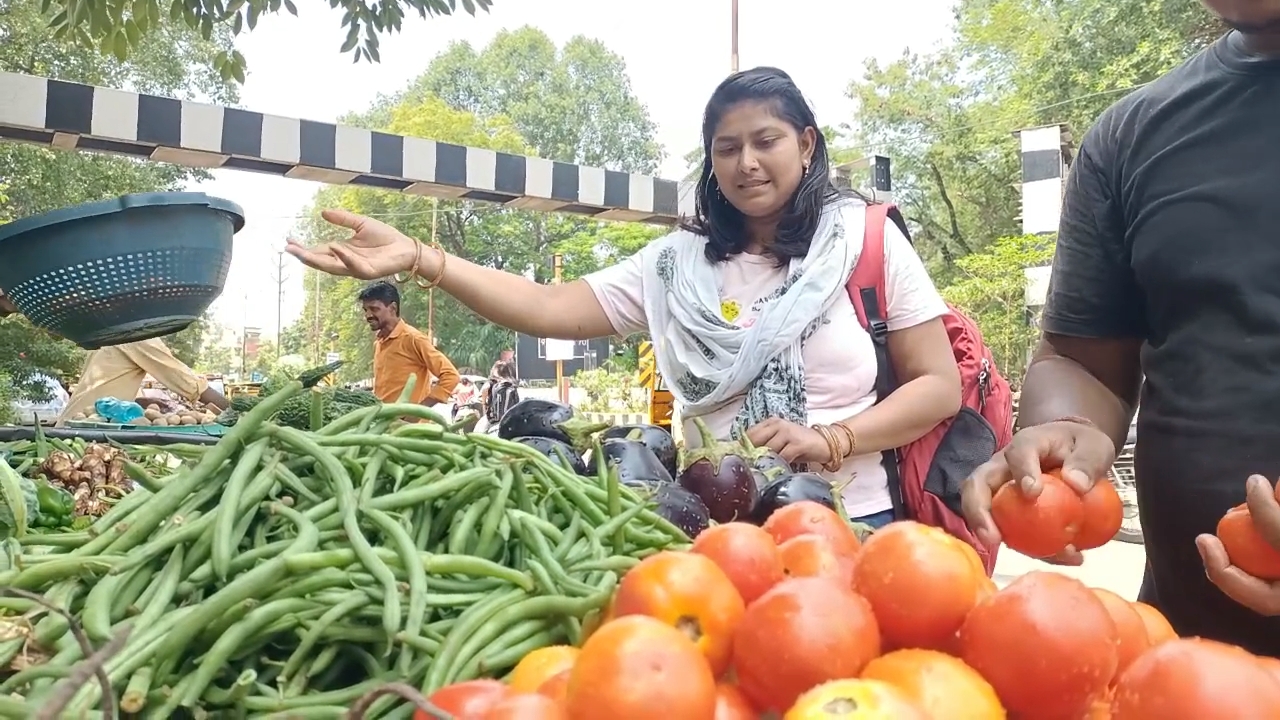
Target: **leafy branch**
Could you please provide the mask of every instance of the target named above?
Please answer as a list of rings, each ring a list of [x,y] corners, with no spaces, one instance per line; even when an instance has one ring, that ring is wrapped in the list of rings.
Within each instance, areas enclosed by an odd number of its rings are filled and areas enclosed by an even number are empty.
[[[93,47],[124,62],[139,48],[144,38],[161,24],[163,15],[196,31],[206,40],[212,39],[216,27],[227,26],[235,36],[247,29],[252,31],[263,16],[285,12],[297,17],[298,10],[293,0],[173,0],[164,8],[159,0],[42,0],[41,12],[54,15],[49,23],[56,39],[70,39],[84,46]],[[353,61],[380,62],[380,36],[400,30],[407,11],[416,11],[421,18],[455,15],[459,0],[328,0],[331,8],[344,10],[341,26],[347,33],[340,52],[353,54]],[[246,60],[238,50],[227,50],[216,56],[215,67],[224,80],[245,81]],[[472,17],[479,11],[488,11],[494,0],[461,0],[462,9]]]

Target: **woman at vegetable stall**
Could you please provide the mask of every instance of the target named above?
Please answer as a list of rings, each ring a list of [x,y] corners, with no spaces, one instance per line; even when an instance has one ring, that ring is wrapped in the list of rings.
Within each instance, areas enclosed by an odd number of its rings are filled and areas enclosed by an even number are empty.
[[[494,323],[537,337],[580,339],[647,332],[656,339],[657,361],[687,421],[700,416],[721,439],[745,435],[758,446],[767,446],[791,461],[820,466],[842,493],[848,516],[878,528],[894,518],[880,452],[910,443],[958,411],[961,400],[960,378],[941,318],[947,309],[907,239],[890,223],[886,225],[885,252],[890,353],[901,385],[877,404],[873,342],[860,325],[845,288],[861,248],[866,207],[861,200],[841,194],[831,182],[827,148],[814,115],[788,74],[767,66],[734,74],[719,85],[707,104],[702,127],[705,158],[696,190],[696,213],[676,230],[617,265],[564,285],[540,285],[517,274],[479,266],[408,237],[382,222],[340,210],[325,210],[324,219],[355,232],[349,240],[310,248],[291,242],[289,252],[314,269],[367,279],[411,271]]]

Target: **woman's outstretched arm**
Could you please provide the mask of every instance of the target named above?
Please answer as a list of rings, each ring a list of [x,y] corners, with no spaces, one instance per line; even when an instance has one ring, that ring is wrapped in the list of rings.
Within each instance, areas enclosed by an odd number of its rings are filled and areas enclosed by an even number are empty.
[[[438,286],[488,321],[529,335],[562,339],[589,339],[614,334],[614,328],[595,294],[585,281],[579,280],[560,285],[542,285],[516,274],[481,266],[424,245],[383,222],[343,210],[324,210],[321,216],[328,222],[352,230],[354,235],[345,242],[328,243],[311,249],[291,240],[287,250],[306,265],[330,274],[370,280],[415,270],[418,276],[428,281],[439,281]]]

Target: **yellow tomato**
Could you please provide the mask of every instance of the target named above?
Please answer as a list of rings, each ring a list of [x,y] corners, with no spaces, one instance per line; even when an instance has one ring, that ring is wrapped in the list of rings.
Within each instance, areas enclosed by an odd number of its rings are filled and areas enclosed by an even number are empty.
[[[872,680],[845,679],[827,682],[804,693],[784,716],[784,720],[930,720],[924,711],[914,704],[900,691],[888,683]]]

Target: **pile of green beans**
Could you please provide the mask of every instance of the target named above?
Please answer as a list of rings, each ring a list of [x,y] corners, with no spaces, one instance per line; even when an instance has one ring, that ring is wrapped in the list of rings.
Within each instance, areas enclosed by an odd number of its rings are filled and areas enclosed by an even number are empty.
[[[481,677],[501,677],[527,653],[542,646],[578,641],[582,620],[605,606],[620,574],[648,555],[689,541],[614,477],[580,478],[525,445],[450,430],[443,419],[419,405],[391,404],[357,410],[312,433],[269,423],[277,407],[302,390],[296,382],[255,406],[224,438],[165,477],[149,478],[85,532],[7,540],[0,567],[0,585],[38,593],[55,606],[69,609],[97,647],[127,630],[124,646],[104,666],[120,709],[140,717],[198,716],[340,718],[359,697],[393,680],[408,683],[427,694],[450,683]],[[85,656],[64,618],[25,598],[0,596],[0,621],[30,621],[30,633],[0,641],[0,668],[19,657],[46,656],[0,681],[0,716],[26,717]],[[103,706],[103,687],[92,679],[77,689],[65,712],[77,718]],[[410,717],[413,707],[393,696],[377,701],[365,717]]]

